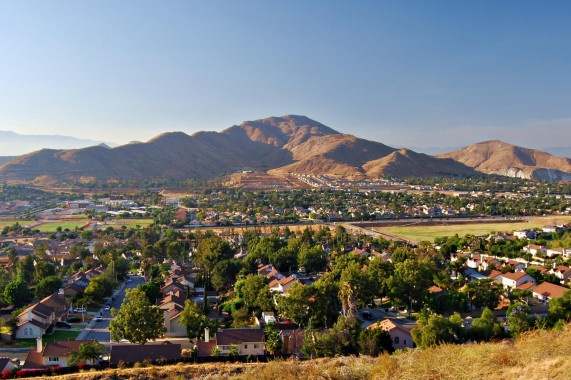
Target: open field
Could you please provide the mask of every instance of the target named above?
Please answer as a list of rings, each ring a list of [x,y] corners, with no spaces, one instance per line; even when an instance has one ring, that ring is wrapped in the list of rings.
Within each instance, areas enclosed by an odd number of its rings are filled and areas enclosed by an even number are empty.
[[[2,219],[4,220],[0,220],[0,228],[3,228],[7,226],[11,226],[15,224],[17,222],[22,226],[26,226],[36,222],[29,220],[9,219]]]
[[[62,230],[68,229],[72,231],[76,228],[81,228],[87,224],[88,222],[84,220],[80,221],[48,221],[39,225],[34,228],[37,229],[41,232],[56,232],[57,228],[61,226]]]
[[[416,225],[393,227],[377,227],[369,228],[375,231],[387,233],[406,240],[415,241],[432,241],[437,237],[446,237],[456,235],[463,236],[467,234],[478,235],[485,235],[494,232],[504,232],[511,233],[519,229],[527,229],[540,228],[546,224],[561,223],[569,223],[571,220],[571,215],[561,215],[563,216],[537,217],[528,219],[528,222],[518,223],[487,223],[461,224],[456,225],[451,223],[447,225],[445,220],[441,225]]]
[[[128,228],[137,226],[138,225],[141,227],[145,227],[153,223],[153,219],[116,219],[112,222],[108,222],[104,225],[109,226],[111,226],[115,228],[116,228],[120,227],[124,225],[128,227]]]

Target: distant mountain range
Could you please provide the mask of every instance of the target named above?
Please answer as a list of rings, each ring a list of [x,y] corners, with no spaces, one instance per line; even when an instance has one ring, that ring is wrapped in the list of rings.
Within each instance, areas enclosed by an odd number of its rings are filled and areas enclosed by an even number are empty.
[[[524,148],[514,145],[508,144],[498,140],[478,143],[449,153],[436,155],[436,157],[453,159],[475,169],[480,172],[488,174],[495,174],[513,177],[526,178],[535,178],[544,180],[557,181],[562,180],[571,181],[571,159],[564,157],[556,157],[542,151]]]
[[[470,160],[462,160],[461,155],[449,156],[432,156],[407,149],[396,149],[383,144],[340,133],[322,124],[303,116],[288,115],[241,123],[219,132],[200,132],[190,135],[180,132],[164,133],[144,143],[129,144],[113,148],[97,146],[71,150],[45,149],[18,157],[0,167],[0,178],[16,180],[81,180],[133,178],[142,179],[167,179],[212,178],[223,174],[246,170],[266,171],[276,175],[291,173],[329,175],[355,179],[388,176],[406,177],[411,176],[482,175],[484,169]],[[571,166],[560,160],[542,158],[537,165],[556,165],[544,168],[564,173],[571,173]],[[517,151],[520,156],[527,152],[539,152],[521,148]],[[540,152],[533,157],[553,156]],[[523,159],[524,164],[530,167],[531,159]],[[557,175],[550,174],[550,178],[556,179]]]
[[[50,149],[77,149],[96,145],[104,143],[110,146],[116,146],[116,144],[101,141],[97,141],[86,139],[79,139],[74,137],[57,135],[24,135],[9,131],[0,131],[0,154],[7,156],[15,156],[32,152],[47,148]]]

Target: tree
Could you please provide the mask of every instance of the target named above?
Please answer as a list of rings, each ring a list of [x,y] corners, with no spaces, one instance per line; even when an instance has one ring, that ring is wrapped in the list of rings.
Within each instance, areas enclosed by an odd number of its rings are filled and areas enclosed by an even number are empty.
[[[181,260],[183,256],[184,251],[182,246],[178,242],[174,241],[167,246],[167,255],[170,259],[175,260]]]
[[[234,357],[238,356],[239,352],[238,346],[235,344],[230,344],[229,349],[228,356],[230,356]]]
[[[95,341],[91,344],[81,343],[78,351],[70,351],[70,354],[68,362],[68,366],[74,366],[79,364],[88,362],[95,363],[105,351],[105,346]]]
[[[34,275],[34,262],[36,257],[33,255],[28,255],[18,262],[18,278],[21,279],[27,283],[32,283]]]
[[[162,294],[160,290],[161,286],[159,282],[153,281],[150,282],[145,283],[137,285],[137,288],[143,291],[152,305],[156,304],[157,299],[162,298]]]
[[[395,264],[394,274],[389,278],[388,283],[391,295],[395,299],[408,305],[408,315],[411,316],[413,300],[418,302],[432,284],[432,275],[435,269],[433,263],[426,259],[419,261],[412,259],[406,259],[404,262]]]
[[[215,266],[218,262],[231,259],[234,255],[234,251],[230,246],[228,242],[217,237],[213,236],[200,240],[197,250],[195,254],[195,259],[198,263],[203,265],[207,271],[208,274],[212,274]]]
[[[158,306],[151,305],[146,295],[142,290],[138,289],[131,290],[127,288],[125,297],[119,311],[112,309],[112,314],[116,317],[110,322],[109,329],[113,340],[118,341],[122,339],[126,339],[132,343],[143,345],[150,340],[154,340],[162,336],[165,333],[163,313]]]
[[[508,320],[509,330],[512,336],[516,336],[527,330],[531,327],[531,322],[529,316],[530,309],[528,305],[520,303],[516,303],[508,307],[506,314]]]
[[[28,284],[21,279],[19,279],[9,283],[4,290],[4,298],[7,303],[12,304],[16,307],[18,307],[27,303],[29,296]]]
[[[503,333],[503,329],[501,324],[497,320],[494,314],[490,309],[486,307],[482,312],[480,317],[474,319],[470,328],[468,329],[467,334],[469,338],[478,341],[489,341],[493,337],[500,337]]]
[[[303,244],[301,247],[298,258],[298,268],[305,267],[307,272],[314,272],[323,271],[327,262],[326,259],[324,250],[319,246],[315,246],[311,247],[307,244]]]
[[[229,286],[235,282],[237,274],[241,271],[241,262],[236,259],[231,259],[218,262],[214,267],[211,279],[211,282],[215,289],[219,291]]]
[[[241,290],[243,295],[243,299],[246,306],[255,307],[258,296],[262,290],[267,284],[268,280],[266,277],[257,275],[248,275],[245,280],[245,282]]]
[[[562,297],[558,298],[554,298],[549,301],[549,305],[548,318],[553,325],[560,320],[567,321],[565,322],[571,321],[571,289],[563,293]]]
[[[384,352],[391,353],[395,351],[392,344],[392,338],[388,332],[380,328],[367,328],[362,330],[359,336],[358,343],[360,348],[360,352],[365,355],[376,356]]]
[[[41,243],[36,246],[35,253],[39,258],[44,259],[47,257],[48,246],[47,243],[43,242],[45,243]]]
[[[442,343],[453,343],[457,341],[459,337],[459,333],[462,329],[462,319],[459,314],[455,313],[456,314],[448,318],[441,315],[435,314],[428,316],[423,314],[418,320],[418,327],[411,330],[411,333],[414,341],[419,347],[424,348],[435,346]]]
[[[279,299],[277,309],[284,318],[292,319],[293,322],[302,326],[306,326],[311,314],[310,307],[312,304],[310,300],[312,293],[311,287],[295,282],[288,290],[288,296],[281,296]]]
[[[55,267],[54,265],[48,262],[42,261],[40,261],[36,263],[34,272],[35,272],[34,276],[34,280],[37,284],[38,283],[43,279],[56,274]]]
[[[265,348],[270,354],[274,355],[280,352],[281,348],[282,350],[283,343],[278,330],[272,322],[265,326],[264,331],[266,340],[265,344]]]
[[[189,340],[196,339],[200,339],[200,337],[204,335],[204,329],[207,327],[211,328],[216,326],[212,326],[208,318],[202,311],[201,307],[195,302],[188,299],[185,302],[185,307],[181,313],[180,320],[180,324],[186,327],[187,333]]]
[[[35,299],[42,299],[56,292],[61,288],[62,282],[60,278],[56,276],[48,276],[42,280],[36,285],[35,292]]]
[[[100,300],[107,296],[111,295],[113,290],[113,285],[109,279],[103,275],[99,275],[90,279],[89,284],[84,292],[85,295],[90,297],[95,300]]]

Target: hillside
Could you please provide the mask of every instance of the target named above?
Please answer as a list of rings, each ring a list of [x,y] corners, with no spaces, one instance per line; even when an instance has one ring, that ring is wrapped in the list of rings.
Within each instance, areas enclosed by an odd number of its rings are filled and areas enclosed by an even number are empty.
[[[514,177],[527,178],[535,178],[545,180],[571,180],[571,159],[564,157],[557,157],[538,150],[524,148],[514,145],[508,144],[498,140],[494,140],[475,144],[449,153],[435,155],[439,158],[450,158],[471,167],[480,172],[488,174],[496,174]]]
[[[340,133],[320,123],[303,116],[288,115],[246,122],[230,127],[220,132],[198,132],[190,136],[182,132],[163,133],[145,143],[129,144],[110,149],[101,145],[81,149],[65,150],[45,149],[18,157],[0,167],[0,179],[19,181],[50,180],[169,179],[210,178],[244,170],[256,170],[280,176],[295,173],[340,176],[349,178],[377,177],[386,175],[409,176],[429,176],[446,174],[471,175],[478,173],[452,160],[440,159],[408,151],[400,151],[380,143]]]
[[[523,379],[527,380],[544,379],[562,380],[568,379],[571,372],[571,325],[567,324],[562,331],[550,330],[541,330],[530,332],[515,340],[508,340],[496,343],[454,345],[450,344],[424,350],[418,349],[390,356],[386,355],[376,358],[364,356],[328,358],[302,362],[293,360],[266,363],[232,364],[215,363],[207,364],[182,364],[171,366],[103,371],[61,376],[62,379],[127,379],[131,378],[146,379],[168,378],[173,379],[248,379],[267,380],[280,379],[284,380],[311,379],[384,379],[388,380],[439,379],[443,380],[470,379]]]

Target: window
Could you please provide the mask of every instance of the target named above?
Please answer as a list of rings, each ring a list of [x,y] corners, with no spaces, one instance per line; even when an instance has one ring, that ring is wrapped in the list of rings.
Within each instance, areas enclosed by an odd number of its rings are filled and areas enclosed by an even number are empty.
[[[394,339],[394,343],[397,344],[399,344],[400,339],[398,338],[400,337],[395,337]]]
[[[259,344],[254,344],[254,349],[255,349],[259,348]]]
[[[248,347],[248,346],[246,343],[244,346],[244,349],[247,349]]]
[[[406,347],[407,343],[407,339],[404,339],[404,344]]]
[[[50,362],[59,362],[59,357],[50,356],[48,360]]]

